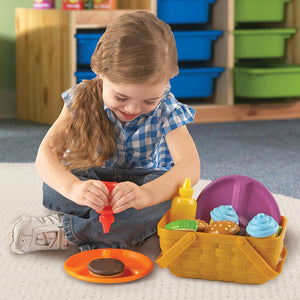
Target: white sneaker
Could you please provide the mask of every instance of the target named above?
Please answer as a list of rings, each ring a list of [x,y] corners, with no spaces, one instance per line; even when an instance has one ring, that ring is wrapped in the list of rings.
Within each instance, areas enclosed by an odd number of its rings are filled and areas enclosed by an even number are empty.
[[[12,251],[18,254],[24,254],[24,253],[42,250],[52,250],[67,249],[69,245],[74,245],[65,236],[63,227],[62,222],[62,215],[56,214],[42,217],[28,217],[24,216],[19,218],[14,225],[11,230],[9,236],[9,244]]]

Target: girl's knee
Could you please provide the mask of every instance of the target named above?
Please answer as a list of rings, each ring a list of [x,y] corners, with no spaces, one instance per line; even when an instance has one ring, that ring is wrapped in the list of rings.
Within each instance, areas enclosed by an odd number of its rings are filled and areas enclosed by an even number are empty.
[[[89,214],[91,209],[88,207],[79,205],[72,201],[66,198],[55,190],[50,187],[45,183],[43,185],[43,206],[50,210],[63,213],[66,214],[71,214],[86,218]]]

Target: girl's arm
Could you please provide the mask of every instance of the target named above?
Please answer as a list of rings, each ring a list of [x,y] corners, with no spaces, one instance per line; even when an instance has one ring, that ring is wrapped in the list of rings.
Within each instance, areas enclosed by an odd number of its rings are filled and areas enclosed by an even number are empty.
[[[157,204],[172,198],[179,193],[177,191],[187,177],[191,179],[192,186],[196,184],[200,178],[200,159],[195,144],[185,125],[170,132],[166,136],[166,140],[170,153],[175,164],[173,168],[158,178],[139,187],[133,183],[127,182],[121,183],[116,186],[112,192],[112,205],[114,212],[120,212],[130,207],[139,208],[143,208]]]
[[[61,194],[65,197],[80,205],[85,205],[98,210],[102,210],[108,203],[108,191],[105,185],[101,181],[93,180],[82,181],[78,178],[62,164],[60,158],[51,151],[51,141],[59,133],[60,124],[67,121],[70,113],[67,107],[64,106],[60,115],[53,125],[51,127],[45,136],[40,146],[37,154],[36,163],[35,163],[37,171],[44,182]]]

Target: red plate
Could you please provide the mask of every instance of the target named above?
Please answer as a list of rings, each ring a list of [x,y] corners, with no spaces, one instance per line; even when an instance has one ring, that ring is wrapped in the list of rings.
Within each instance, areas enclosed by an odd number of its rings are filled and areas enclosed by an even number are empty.
[[[65,271],[70,275],[78,279],[91,282],[104,283],[119,283],[133,281],[141,278],[147,275],[152,271],[153,267],[153,262],[146,256],[140,253],[134,251],[123,249],[116,249],[108,248],[106,249],[98,249],[81,252],[74,255],[67,259],[64,265]],[[88,265],[92,260],[101,258],[113,258],[121,260],[125,266],[124,273],[118,277],[100,277],[90,274],[88,269]]]

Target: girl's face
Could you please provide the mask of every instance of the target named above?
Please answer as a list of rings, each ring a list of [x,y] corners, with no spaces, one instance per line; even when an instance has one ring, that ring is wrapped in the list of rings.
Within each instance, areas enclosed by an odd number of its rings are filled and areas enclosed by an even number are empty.
[[[108,108],[114,112],[117,117],[122,123],[131,121],[135,119],[139,116],[150,112],[156,108],[162,98],[168,82],[151,83],[151,81],[146,83],[132,84],[118,84],[114,83],[109,80],[104,76],[102,76],[103,84],[103,100],[105,104]]]

